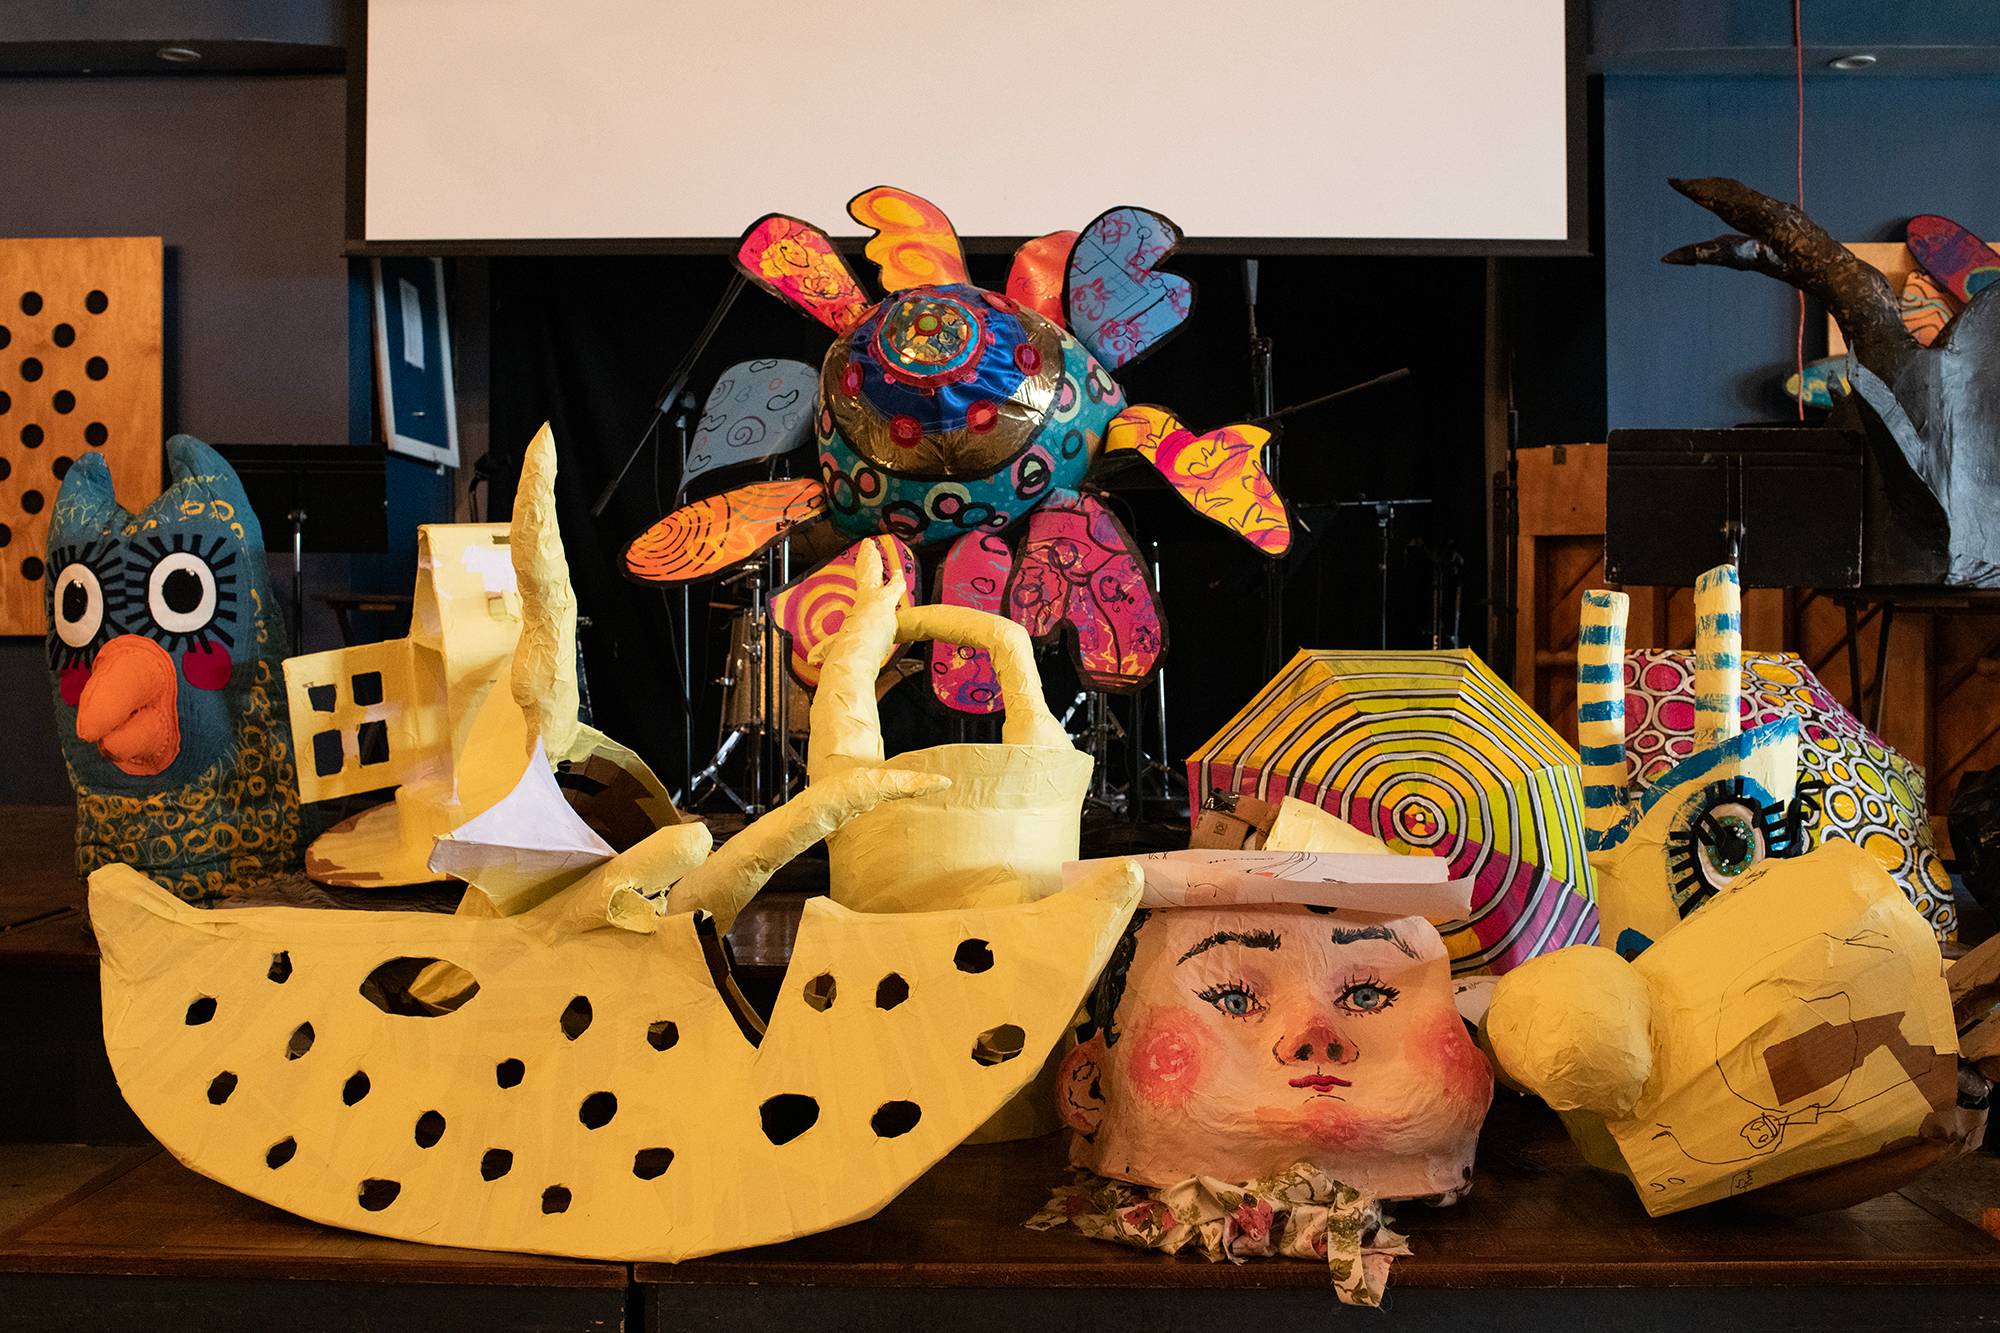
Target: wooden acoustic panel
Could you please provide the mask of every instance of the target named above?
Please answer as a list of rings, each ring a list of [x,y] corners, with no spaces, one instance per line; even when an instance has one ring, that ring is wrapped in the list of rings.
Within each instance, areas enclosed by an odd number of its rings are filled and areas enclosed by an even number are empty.
[[[121,504],[133,510],[153,500],[161,490],[163,337],[163,242],[159,237],[0,239],[0,635],[42,635],[46,630],[43,586],[46,531],[62,476],[76,459],[93,450],[106,456]]]

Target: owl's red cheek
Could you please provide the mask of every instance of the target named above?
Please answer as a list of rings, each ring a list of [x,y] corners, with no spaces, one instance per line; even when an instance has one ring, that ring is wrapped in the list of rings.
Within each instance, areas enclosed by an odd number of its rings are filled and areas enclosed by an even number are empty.
[[[59,694],[64,703],[73,708],[79,707],[84,689],[90,678],[90,668],[82,665],[73,665],[63,669],[59,674]]]
[[[223,689],[229,681],[233,666],[227,651],[219,643],[189,650],[181,655],[181,668],[184,678],[195,688],[213,691]]]

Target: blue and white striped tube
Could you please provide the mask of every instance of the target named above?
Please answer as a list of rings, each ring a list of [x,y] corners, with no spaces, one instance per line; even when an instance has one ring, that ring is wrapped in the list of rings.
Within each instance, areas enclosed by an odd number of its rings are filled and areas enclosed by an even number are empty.
[[[1621,823],[1627,813],[1623,663],[1629,597],[1620,591],[1588,590],[1583,594],[1578,653],[1578,735],[1582,762],[1587,846],[1594,850],[1602,837]]]
[[[1695,592],[1696,629],[1695,666],[1696,717],[1694,742],[1697,750],[1708,748],[1740,733],[1741,647],[1741,598],[1737,569],[1726,563],[1698,577]]]

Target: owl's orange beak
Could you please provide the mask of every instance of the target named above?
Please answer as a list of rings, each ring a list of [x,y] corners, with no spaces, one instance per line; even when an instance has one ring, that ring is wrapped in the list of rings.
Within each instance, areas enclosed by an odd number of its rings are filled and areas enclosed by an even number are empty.
[[[98,653],[78,704],[76,731],[79,739],[96,745],[101,753],[127,775],[142,777],[158,775],[173,762],[181,747],[177,706],[178,674],[171,657],[154,640],[128,633],[109,640]]]

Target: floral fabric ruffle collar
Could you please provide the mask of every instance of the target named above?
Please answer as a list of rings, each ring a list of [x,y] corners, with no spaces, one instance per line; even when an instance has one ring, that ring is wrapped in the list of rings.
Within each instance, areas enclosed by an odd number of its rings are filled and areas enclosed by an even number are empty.
[[[1339,1299],[1345,1304],[1379,1306],[1393,1259],[1410,1253],[1408,1241],[1387,1224],[1379,1200],[1332,1179],[1312,1164],[1302,1162],[1245,1186],[1199,1176],[1166,1187],[1152,1188],[1078,1172],[1076,1183],[1057,1187],[1048,1203],[1025,1225],[1041,1231],[1069,1224],[1090,1237],[1173,1254],[1192,1244],[1209,1260],[1238,1262],[1272,1256],[1320,1259],[1328,1264]]]

